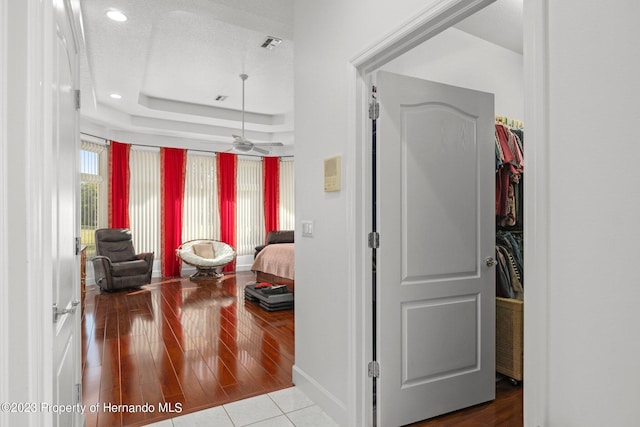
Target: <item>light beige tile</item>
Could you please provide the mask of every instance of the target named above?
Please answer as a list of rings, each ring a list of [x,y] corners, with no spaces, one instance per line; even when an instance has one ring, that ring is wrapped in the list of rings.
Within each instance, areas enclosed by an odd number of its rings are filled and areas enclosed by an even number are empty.
[[[173,426],[172,420],[164,420],[152,424],[148,424],[147,427],[173,427],[174,425]]]
[[[227,412],[236,427],[246,426],[253,423],[282,415],[284,414],[267,394],[223,405]]]
[[[211,408],[177,417],[172,419],[173,423],[173,427],[208,427],[212,426],[221,427],[235,427],[222,406]]]
[[[295,427],[293,423],[284,415],[279,416],[255,423],[246,427]]]
[[[269,397],[273,400],[284,413],[290,412],[305,408],[314,405],[314,402],[309,399],[302,391],[296,387],[292,387],[280,390],[275,392],[269,393]]]
[[[317,406],[313,406],[296,411],[288,413],[287,416],[293,423],[297,427],[340,427],[334,421]]]

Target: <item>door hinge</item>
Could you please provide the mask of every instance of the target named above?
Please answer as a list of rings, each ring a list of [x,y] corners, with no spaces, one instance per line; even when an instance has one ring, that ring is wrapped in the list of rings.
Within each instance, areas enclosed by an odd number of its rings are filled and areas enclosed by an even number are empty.
[[[375,100],[374,100],[369,103],[369,118],[372,120],[377,120],[379,117],[379,103]]]
[[[75,102],[75,108],[76,110],[80,110],[81,106],[81,91],[78,89],[77,88],[74,92]]]
[[[379,248],[380,242],[380,236],[378,232],[370,232],[368,236],[368,244],[369,248]]]
[[[76,383],[78,384],[75,384],[75,402],[76,404],[80,404],[82,401],[82,386],[80,383]]]
[[[368,365],[368,376],[371,378],[379,378],[380,374],[379,362],[375,361],[370,361]]]
[[[80,254],[81,248],[81,239],[80,237],[76,237],[75,240],[75,254],[78,255]]]
[[[57,323],[59,317],[66,314],[74,314],[78,305],[80,304],[80,301],[72,301],[71,306],[71,308],[65,309],[59,309],[56,302],[53,304],[52,309],[53,319],[53,323]]]

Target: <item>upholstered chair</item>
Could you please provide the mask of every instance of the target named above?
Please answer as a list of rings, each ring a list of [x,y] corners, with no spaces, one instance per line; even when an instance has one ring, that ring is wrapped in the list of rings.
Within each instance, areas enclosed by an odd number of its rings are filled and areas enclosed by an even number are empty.
[[[97,256],[92,260],[94,268],[96,284],[103,290],[110,291],[141,286],[150,283],[153,265],[154,253],[142,253],[136,254],[133,246],[131,233],[130,229],[118,228],[108,228],[95,230],[96,252]]]

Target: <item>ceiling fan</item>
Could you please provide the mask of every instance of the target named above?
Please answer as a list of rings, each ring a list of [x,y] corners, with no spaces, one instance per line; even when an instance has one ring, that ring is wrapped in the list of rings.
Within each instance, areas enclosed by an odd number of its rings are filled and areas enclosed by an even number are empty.
[[[239,76],[242,81],[242,135],[232,135],[234,139],[233,143],[234,149],[240,152],[244,152],[255,151],[259,153],[266,154],[271,152],[267,149],[261,147],[283,146],[282,142],[275,142],[255,143],[245,138],[245,82],[248,78],[248,74],[240,74]]]

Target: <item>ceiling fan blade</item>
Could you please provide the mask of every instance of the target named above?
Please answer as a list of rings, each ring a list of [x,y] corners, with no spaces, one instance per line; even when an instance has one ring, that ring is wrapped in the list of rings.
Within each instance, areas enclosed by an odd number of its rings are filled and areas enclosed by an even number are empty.
[[[267,150],[259,147],[255,145],[253,146],[253,150],[259,153],[266,154],[270,154],[270,151]]]
[[[284,144],[280,142],[257,142],[252,144],[265,147],[268,146],[272,147],[279,146],[283,146]]]

